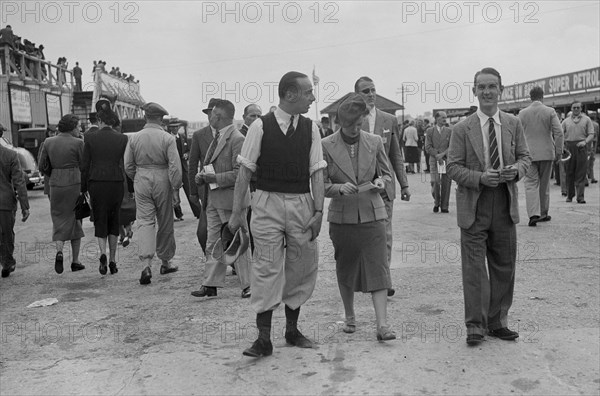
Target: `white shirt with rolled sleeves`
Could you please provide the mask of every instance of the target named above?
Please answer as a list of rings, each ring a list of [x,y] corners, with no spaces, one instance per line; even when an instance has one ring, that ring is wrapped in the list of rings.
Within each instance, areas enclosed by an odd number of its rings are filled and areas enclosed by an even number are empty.
[[[263,134],[263,126],[262,119],[258,119],[251,124],[249,129],[243,146],[240,154],[237,160],[239,164],[249,169],[253,172],[256,172],[257,167],[256,163],[260,157]],[[319,129],[316,123],[312,121],[312,142],[309,155],[310,167],[310,172],[311,176],[315,171],[326,168],[327,164],[323,159],[321,140]],[[291,115],[282,110],[278,107],[274,113],[277,122],[283,134],[285,135],[290,124]],[[297,128],[299,116],[294,116],[294,128]]]

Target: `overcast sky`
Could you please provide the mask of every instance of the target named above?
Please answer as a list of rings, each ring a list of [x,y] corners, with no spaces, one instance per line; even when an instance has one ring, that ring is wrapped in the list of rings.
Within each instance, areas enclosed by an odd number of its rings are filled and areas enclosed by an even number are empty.
[[[53,62],[62,55],[68,59],[70,68],[78,61],[84,72],[83,84],[91,82],[92,60],[103,59],[108,67],[119,66],[122,72],[134,74],[140,81],[143,99],[161,103],[172,115],[192,121],[205,121],[201,111],[212,96],[230,99],[236,106],[236,119],[240,119],[243,108],[248,102],[258,102],[266,112],[270,105],[277,104],[276,84],[285,72],[295,70],[312,76],[313,64],[320,81],[316,90],[318,101],[307,114],[314,119],[316,106],[320,110],[349,91],[358,77],[366,75],[374,79],[379,94],[400,103],[402,84],[410,91],[405,97],[406,113],[415,116],[435,108],[464,107],[476,104],[470,93],[470,83],[476,70],[490,65],[500,71],[505,85],[594,67],[600,64],[600,1],[468,1],[444,2],[426,1],[259,1],[255,2],[187,1],[79,1],[36,2],[2,1],[0,5],[1,25],[11,24],[16,35],[45,46],[45,57]]]

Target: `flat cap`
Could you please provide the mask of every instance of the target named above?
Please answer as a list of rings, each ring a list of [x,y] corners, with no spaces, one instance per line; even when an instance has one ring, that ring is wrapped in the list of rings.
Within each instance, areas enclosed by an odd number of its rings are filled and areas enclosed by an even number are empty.
[[[161,117],[169,114],[168,113],[167,110],[157,103],[153,102],[147,102],[142,108],[145,112],[146,116],[151,117]]]
[[[365,101],[360,94],[352,93],[339,107],[337,112],[339,124],[343,127],[349,127],[353,125],[360,117],[368,114],[369,112],[367,105]]]
[[[209,101],[208,107],[202,110],[203,113],[208,114],[209,111],[212,111],[216,104],[219,100],[218,98],[211,98]]]

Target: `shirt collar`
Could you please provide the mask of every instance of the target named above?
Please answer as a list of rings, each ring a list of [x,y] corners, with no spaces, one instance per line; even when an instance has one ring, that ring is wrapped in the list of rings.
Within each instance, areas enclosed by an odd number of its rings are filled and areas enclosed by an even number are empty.
[[[370,109],[369,114],[371,117],[375,117],[376,115],[376,108],[374,105],[373,108]]]
[[[292,115],[284,111],[279,107],[277,107],[277,108],[274,112],[275,117],[285,121],[289,123],[290,119],[291,119]],[[297,119],[297,114],[296,117]]]
[[[477,112],[480,122],[481,125],[483,125],[487,122],[490,117],[482,112],[479,108]],[[493,118],[495,123],[499,125],[501,125],[500,118],[500,110],[498,109],[494,115],[490,118]]]

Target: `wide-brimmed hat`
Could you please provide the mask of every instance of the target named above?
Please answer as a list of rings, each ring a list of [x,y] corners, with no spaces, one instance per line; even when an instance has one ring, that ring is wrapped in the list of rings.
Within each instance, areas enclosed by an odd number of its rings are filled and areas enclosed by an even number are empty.
[[[215,257],[225,264],[230,265],[234,263],[241,255],[245,253],[249,245],[249,237],[247,231],[241,227],[233,234],[229,228],[228,223],[222,224],[220,235],[220,243],[223,251],[221,257]],[[214,251],[213,256],[214,258]]]

